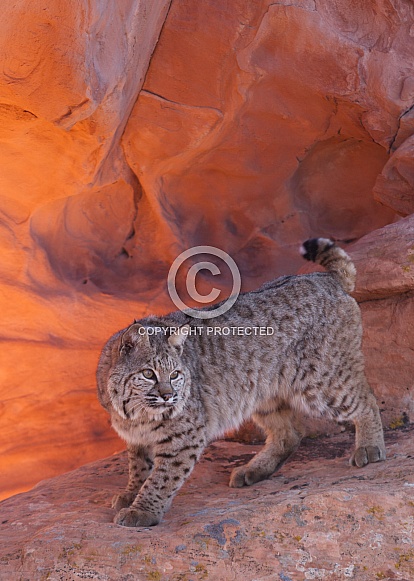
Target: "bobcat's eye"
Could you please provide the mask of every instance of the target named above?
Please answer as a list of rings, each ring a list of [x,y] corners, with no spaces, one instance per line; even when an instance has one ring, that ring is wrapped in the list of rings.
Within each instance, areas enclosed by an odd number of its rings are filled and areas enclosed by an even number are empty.
[[[154,374],[153,370],[149,369],[144,369],[142,372],[143,376],[148,379],[149,379],[153,378],[155,374]]]
[[[176,370],[174,371],[170,374],[170,379],[173,380],[178,378],[179,374],[180,373]]]

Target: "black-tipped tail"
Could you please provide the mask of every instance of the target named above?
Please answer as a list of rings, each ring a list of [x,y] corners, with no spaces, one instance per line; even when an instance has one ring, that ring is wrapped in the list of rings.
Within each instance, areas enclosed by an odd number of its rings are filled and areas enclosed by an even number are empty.
[[[302,254],[303,258],[309,261],[317,262],[318,256],[323,252],[328,250],[334,246],[334,242],[328,239],[320,238],[313,238],[305,241],[302,245],[300,249],[300,253]]]
[[[305,259],[321,265],[329,272],[335,276],[340,283],[343,289],[348,293],[353,291],[355,287],[356,274],[356,270],[354,265],[347,253],[336,245],[332,240],[324,238],[313,238],[304,242],[300,248],[300,252]]]

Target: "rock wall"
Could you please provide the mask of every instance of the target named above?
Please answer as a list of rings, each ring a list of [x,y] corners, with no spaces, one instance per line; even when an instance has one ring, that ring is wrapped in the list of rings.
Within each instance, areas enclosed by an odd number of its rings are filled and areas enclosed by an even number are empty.
[[[414,274],[414,216],[409,216],[395,223],[367,235],[352,246],[352,255],[358,267],[357,287],[355,295],[361,306],[364,326],[364,349],[366,360],[367,374],[379,401],[385,423],[394,427],[403,425],[414,418],[414,390],[413,386],[414,368],[414,359],[412,355],[414,348],[414,332],[413,328],[414,312],[413,290]]]
[[[122,253],[123,242],[130,237],[141,191],[138,181],[125,161],[120,139],[143,82],[149,62],[170,5],[170,0],[129,0],[119,3],[96,0],[86,3],[57,1],[45,7],[45,2],[32,0],[3,6],[0,44],[4,62],[0,82],[0,181],[0,245],[2,258],[0,262],[2,416],[0,454],[0,497],[28,488],[41,479],[67,470],[122,447],[122,443],[109,431],[108,421],[96,402],[94,376],[100,345],[116,328],[145,312],[145,306],[137,300],[130,302],[103,293],[108,276],[114,277],[112,264]],[[100,288],[94,284],[94,276],[103,281]]]
[[[0,245],[3,257],[0,263],[2,414],[0,476],[0,495],[5,496],[51,476],[121,448],[94,396],[94,371],[100,347],[111,333],[141,315],[173,309],[166,291],[166,278],[171,261],[183,250],[198,244],[214,245],[230,253],[240,268],[244,291],[280,274],[296,272],[301,265],[297,244],[311,235],[331,236],[343,242],[355,258],[359,271],[357,295],[362,302],[366,334],[365,347],[369,377],[379,396],[386,423],[405,422],[413,412],[412,359],[413,225],[413,201],[414,78],[412,74],[414,7],[408,0],[374,0],[350,5],[344,0],[249,1],[127,0],[119,4],[98,0],[87,3],[57,1],[46,7],[39,0],[28,0],[4,7],[0,42],[4,64],[0,79]],[[229,292],[229,282],[224,280],[222,291]]]

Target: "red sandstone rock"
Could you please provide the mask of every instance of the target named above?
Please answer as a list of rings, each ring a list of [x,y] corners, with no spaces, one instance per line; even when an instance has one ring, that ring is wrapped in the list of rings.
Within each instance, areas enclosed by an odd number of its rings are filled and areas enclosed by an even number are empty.
[[[105,337],[144,312],[142,303],[117,301],[96,291],[95,282],[106,290],[109,265],[127,259],[122,249],[131,233],[140,188],[124,160],[119,140],[139,91],[169,6],[169,0],[131,1],[108,5],[97,0],[83,6],[57,1],[46,7],[44,2],[34,0],[29,3],[14,3],[2,7],[2,26],[0,34],[3,62],[0,78],[0,184],[0,268],[2,416],[0,453],[0,498],[29,487],[39,480],[56,474],[121,448],[122,444],[111,431],[96,402],[94,372],[99,351]]]
[[[140,179],[157,223],[171,228],[169,238],[181,249],[200,243],[215,244],[231,252],[241,268],[245,289],[255,287],[271,271],[276,274],[294,272],[300,263],[297,253],[298,243],[311,234],[329,235],[344,239],[356,238],[393,220],[393,212],[377,204],[371,195],[377,176],[387,159],[386,148],[373,142],[371,133],[363,127],[364,106],[372,106],[378,78],[375,73],[368,90],[363,88],[358,67],[363,60],[371,61],[364,39],[359,48],[349,30],[359,17],[346,16],[343,3],[336,3],[342,17],[335,19],[335,10],[322,3],[305,2],[287,6],[272,4],[267,8],[235,0],[232,13],[222,4],[206,1],[190,13],[186,3],[174,3],[153,57],[144,88],[132,112],[123,140],[128,162]],[[196,36],[181,33],[189,27],[204,33]],[[387,100],[385,118],[389,118],[388,96],[381,94],[376,101]],[[391,18],[389,33],[400,35]],[[393,103],[391,108],[397,116],[398,106]],[[381,34],[388,28],[386,17]],[[205,80],[198,82],[201,70]]]
[[[374,300],[397,295],[403,295],[414,291],[414,216],[410,216],[367,235],[349,247],[349,251],[357,267],[357,279],[356,288],[353,295],[358,301]]]
[[[386,424],[398,425],[414,416],[413,391],[414,361],[412,355],[414,344],[413,320],[414,316],[414,224],[413,217],[409,216],[363,237],[349,248],[351,255],[357,266],[357,285],[353,296],[360,302],[363,317],[364,333],[364,351],[366,359],[367,374],[383,411],[383,419]]]
[[[410,135],[403,143],[393,154],[378,177],[374,188],[375,198],[379,201],[395,210],[400,214],[404,216],[414,213],[414,137]]]
[[[271,479],[246,489],[230,489],[227,485],[231,468],[247,460],[257,447],[218,441],[208,449],[189,480],[178,494],[161,524],[153,528],[128,529],[112,524],[114,512],[110,507],[110,497],[124,487],[127,479],[125,454],[88,465],[76,471],[42,483],[30,492],[16,496],[1,503],[0,546],[0,579],[71,581],[88,578],[115,581],[128,579],[174,581],[186,579],[197,581],[208,579],[227,581],[240,577],[247,579],[303,581],[310,579],[372,581],[376,579],[407,581],[414,576],[413,532],[414,514],[412,495],[414,484],[414,466],[411,443],[412,432],[389,432],[386,437],[388,456],[386,462],[357,469],[347,465],[353,436],[349,433],[329,439],[305,441],[294,456]]]
[[[145,1],[130,0],[110,4],[95,0],[80,8],[58,0],[52,6],[33,0],[29,3],[9,3],[3,7],[0,37],[4,64],[0,78],[0,250],[0,271],[2,412],[0,478],[0,496],[25,489],[39,480],[119,449],[122,445],[110,429],[95,397],[94,372],[100,348],[109,335],[136,317],[173,308],[166,291],[166,277],[172,261],[183,250],[197,244],[213,244],[229,252],[240,266],[244,291],[277,275],[295,272],[302,264],[296,247],[311,234],[350,240],[366,235],[357,260],[364,299],[381,297],[381,302],[364,303],[367,367],[388,421],[400,421],[403,411],[412,410],[412,312],[409,291],[411,283],[410,262],[397,251],[400,226],[404,251],[410,249],[405,221],[386,231],[387,249],[372,232],[394,221],[397,214],[411,214],[413,118],[412,32],[413,6],[379,0],[351,4],[343,0],[250,1],[243,0],[192,2],[181,0],[169,0]],[[227,275],[219,287],[228,293],[232,282]],[[201,283],[207,289],[211,281],[206,277]]]
[[[414,412],[413,394],[414,360],[412,355],[414,344],[413,322],[414,318],[414,296],[412,292],[406,295],[373,301],[368,301],[361,304],[364,329],[363,350],[365,355],[367,376],[371,385],[375,392],[382,414],[383,423],[388,426],[401,426],[409,421],[413,422]]]

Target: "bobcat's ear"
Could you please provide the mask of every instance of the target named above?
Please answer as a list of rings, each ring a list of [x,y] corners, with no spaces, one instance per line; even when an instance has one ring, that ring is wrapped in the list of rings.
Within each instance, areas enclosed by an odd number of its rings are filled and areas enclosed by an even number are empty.
[[[186,324],[174,330],[175,332],[170,335],[168,339],[168,344],[180,350],[181,353],[185,341],[190,331],[190,325]]]
[[[142,343],[149,343],[149,339],[147,331],[145,327],[135,321],[134,323],[129,326],[126,330],[121,337],[120,346],[121,350],[124,345],[140,341],[142,345]]]

